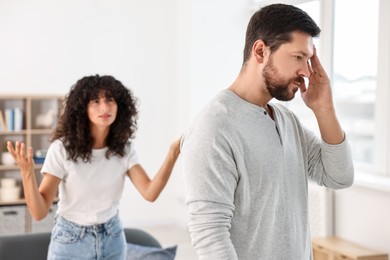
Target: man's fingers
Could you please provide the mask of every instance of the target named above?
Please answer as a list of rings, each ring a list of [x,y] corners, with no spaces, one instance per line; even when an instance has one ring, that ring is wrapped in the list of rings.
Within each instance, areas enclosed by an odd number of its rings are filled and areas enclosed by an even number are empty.
[[[310,75],[313,73],[312,65],[311,64],[310,60],[308,60],[307,64]]]
[[[314,49],[313,55],[310,59],[310,61],[312,72],[317,72],[321,73],[325,72],[323,67],[320,61],[318,56],[317,55],[317,51],[315,46],[313,46],[313,51]]]

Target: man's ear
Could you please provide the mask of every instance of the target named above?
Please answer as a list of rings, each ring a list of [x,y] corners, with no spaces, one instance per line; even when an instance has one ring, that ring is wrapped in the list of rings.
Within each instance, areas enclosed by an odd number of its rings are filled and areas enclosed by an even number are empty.
[[[252,49],[252,54],[258,63],[263,63],[266,56],[268,50],[266,45],[262,40],[258,40],[254,42]]]

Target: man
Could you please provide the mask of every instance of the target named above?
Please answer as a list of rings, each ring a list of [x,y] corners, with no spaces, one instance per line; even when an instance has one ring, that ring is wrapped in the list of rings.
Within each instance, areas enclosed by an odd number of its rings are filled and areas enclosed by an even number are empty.
[[[295,260],[312,259],[311,243],[308,214],[308,179],[312,179],[320,185],[336,189],[349,187],[353,182],[353,167],[350,150],[337,118],[332,99],[330,81],[319,60],[311,38],[319,36],[320,30],[313,20],[303,11],[291,5],[275,4],[264,7],[254,14],[248,24],[242,69],[231,86],[217,95],[200,114],[184,137],[182,144],[182,159],[189,217],[189,228],[199,259],[236,259],[249,260],[258,259]],[[291,100],[299,89],[305,103],[315,114],[321,134],[321,140],[303,126],[294,114],[282,105],[269,103],[272,98],[284,101]],[[308,86],[305,85],[304,77],[308,78]]]

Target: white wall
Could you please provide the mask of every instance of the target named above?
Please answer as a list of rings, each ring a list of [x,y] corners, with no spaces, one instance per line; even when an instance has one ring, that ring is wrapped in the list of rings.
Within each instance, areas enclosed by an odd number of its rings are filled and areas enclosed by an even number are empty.
[[[347,189],[335,192],[335,234],[339,236],[364,246],[390,254],[390,189],[386,190],[381,190],[371,187],[366,187],[358,183]]]

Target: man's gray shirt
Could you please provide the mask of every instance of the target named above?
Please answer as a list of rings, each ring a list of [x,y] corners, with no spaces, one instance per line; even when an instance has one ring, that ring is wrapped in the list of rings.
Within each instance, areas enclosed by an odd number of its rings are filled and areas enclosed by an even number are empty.
[[[245,101],[229,90],[224,90],[204,108],[184,137],[182,143],[181,154],[186,193],[186,201],[189,213],[189,228],[194,246],[200,259],[235,259],[250,260],[254,259],[277,260],[291,259],[301,260],[312,259],[308,212],[308,179],[312,179],[320,185],[337,189],[348,187],[353,183],[353,167],[349,145],[346,140],[336,145],[327,144],[303,127],[295,115],[282,105],[271,104],[274,121],[263,108]]]

